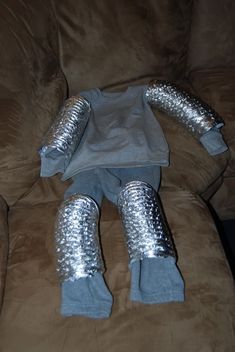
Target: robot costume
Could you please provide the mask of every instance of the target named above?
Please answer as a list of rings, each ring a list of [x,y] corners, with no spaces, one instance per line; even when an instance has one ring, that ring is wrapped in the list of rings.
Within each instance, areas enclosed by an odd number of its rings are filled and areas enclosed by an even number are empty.
[[[61,314],[65,316],[81,315],[93,318],[105,318],[110,315],[112,306],[112,297],[103,279],[104,267],[98,236],[99,209],[104,196],[117,205],[121,217],[129,258],[129,267],[131,275],[130,300],[150,304],[184,300],[184,283],[176,263],[176,253],[171,234],[164,215],[158,193],[160,181],[160,167],[169,165],[169,149],[161,128],[150,107],[155,107],[165,112],[182,124],[199,140],[212,156],[228,150],[220,132],[224,122],[217,113],[202,101],[168,82],[151,81],[149,85],[132,86],[122,93],[106,93],[97,88],[82,92],[77,96],[68,99],[65,103],[44,139],[40,152],[41,160],[41,177],[51,176],[59,172],[63,173],[62,180],[73,179],[73,184],[65,191],[64,201],[59,209],[56,221],[55,238],[59,272],[61,280]]]

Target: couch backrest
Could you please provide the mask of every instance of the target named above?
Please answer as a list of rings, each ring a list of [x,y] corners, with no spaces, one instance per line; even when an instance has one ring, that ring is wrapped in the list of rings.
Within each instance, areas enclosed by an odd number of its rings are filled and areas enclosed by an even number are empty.
[[[7,210],[7,206],[3,198],[0,195],[0,314],[1,312],[1,308],[3,300],[3,297],[5,285],[5,281],[7,269],[8,247],[9,249],[8,233],[7,218],[8,220]]]
[[[22,1],[8,0],[2,0],[0,8],[0,46],[1,50],[0,75],[0,193],[6,200],[8,204],[12,204],[23,194],[28,190],[39,176],[40,163],[37,150],[40,145],[43,134],[48,127],[51,120],[55,115],[59,104],[63,98],[63,87],[65,83],[58,59],[57,26],[52,6],[49,1],[26,0]]]
[[[192,16],[191,37],[189,45],[188,60],[188,71],[194,71],[198,69],[218,68],[222,68],[231,66],[235,67],[235,0],[194,0]]]
[[[71,95],[81,90],[97,87],[103,88],[113,86],[122,83],[127,83],[142,77],[155,77],[174,80],[182,76],[185,70],[190,31],[192,0],[144,0],[72,0],[60,1],[54,0],[60,35],[61,64],[67,79]]]

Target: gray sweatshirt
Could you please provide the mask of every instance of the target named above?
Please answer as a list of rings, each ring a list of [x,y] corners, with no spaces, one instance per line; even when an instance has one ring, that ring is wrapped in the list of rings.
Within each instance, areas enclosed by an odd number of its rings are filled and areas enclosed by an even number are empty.
[[[73,155],[62,179],[65,180],[83,171],[90,170],[94,168],[124,168],[148,166],[153,165],[168,166],[169,162],[169,151],[168,146],[161,128],[154,115],[145,97],[145,93],[147,86],[131,86],[124,92],[116,93],[104,92],[97,88],[79,93],[91,103],[92,112],[84,134],[80,143]]]

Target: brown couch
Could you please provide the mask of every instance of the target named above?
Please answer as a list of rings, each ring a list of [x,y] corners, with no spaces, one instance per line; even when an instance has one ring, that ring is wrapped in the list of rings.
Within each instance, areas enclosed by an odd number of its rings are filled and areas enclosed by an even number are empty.
[[[0,297],[3,302],[0,320],[0,351],[5,352],[78,352],[162,351],[166,352],[191,351],[231,352],[235,350],[234,325],[235,302],[233,281],[216,228],[206,203],[210,198],[220,216],[227,219],[235,213],[235,202],[230,204],[235,170],[234,110],[235,4],[232,0],[134,0],[69,0],[65,1],[1,0],[0,33],[1,52],[0,83],[0,265]],[[115,300],[111,317],[105,320],[94,320],[80,317],[64,318],[59,315],[60,292],[55,260],[53,230],[55,215],[68,183],[62,183],[58,176],[48,179],[39,179],[40,162],[37,151],[43,136],[66,96],[94,87],[111,90],[125,89],[129,85],[146,83],[153,78],[167,79],[180,84],[212,105],[225,119],[226,127],[222,130],[231,150],[212,158],[189,133],[163,113],[156,111],[156,115],[162,126],[171,150],[171,165],[162,170],[161,198],[178,252],[178,263],[185,281],[186,302],[154,305],[143,305],[129,301],[129,282],[128,259],[117,209],[106,200],[102,206],[101,239],[106,268],[105,278]]]

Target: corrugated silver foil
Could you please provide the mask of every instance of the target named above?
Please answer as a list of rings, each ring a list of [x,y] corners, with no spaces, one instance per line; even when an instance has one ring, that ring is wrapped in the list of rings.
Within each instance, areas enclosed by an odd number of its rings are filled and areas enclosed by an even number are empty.
[[[221,128],[224,124],[223,119],[209,106],[204,102],[198,98],[186,92],[180,88],[168,82],[162,81],[154,81],[156,80],[150,82],[146,92],[146,98],[150,105],[154,106],[159,109],[175,118],[180,122],[184,124],[189,131],[199,138],[205,133],[214,128]]]
[[[175,253],[170,232],[163,214],[157,194],[153,188],[146,183],[139,181],[133,181],[128,183],[120,193],[118,201],[118,206],[124,228],[125,238],[127,245],[130,259],[130,263],[146,258],[175,256]]]
[[[66,100],[58,115],[52,125],[45,137],[43,141],[43,145],[40,151],[41,155],[45,154],[48,150],[56,149],[62,153],[64,153],[67,159],[70,159],[74,151],[78,145],[81,139],[87,124],[90,115],[91,109],[90,103],[84,98],[78,95],[79,96],[73,96]]]
[[[101,254],[98,233],[99,210],[97,204],[89,197],[75,194],[63,202],[58,211],[55,227],[55,237],[57,257],[58,267],[58,271],[62,282],[66,280],[73,281],[80,278],[94,275],[95,272],[104,272],[104,267]]]

